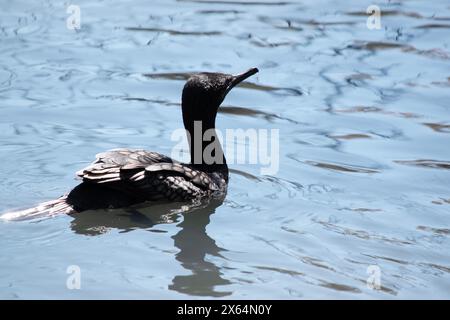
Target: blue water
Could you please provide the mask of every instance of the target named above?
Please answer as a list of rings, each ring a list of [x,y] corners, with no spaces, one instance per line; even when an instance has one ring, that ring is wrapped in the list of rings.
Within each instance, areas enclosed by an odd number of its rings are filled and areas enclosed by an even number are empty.
[[[448,1],[271,1],[132,1],[75,1],[81,10],[81,30],[68,30],[66,24],[67,1],[0,1],[0,212],[26,208],[62,195],[77,184],[73,174],[94,159],[94,154],[117,147],[141,148],[170,154],[174,144],[170,134],[182,125],[179,101],[186,74],[198,71],[240,72],[256,66],[261,71],[227,96],[217,120],[218,128],[280,129],[280,168],[275,175],[261,175],[259,165],[233,163],[227,198],[190,209],[171,204],[142,208],[140,215],[126,210],[96,212],[27,221],[0,221],[0,298],[119,298],[142,299],[183,298],[342,298],[347,299],[450,298],[450,41],[450,5]],[[373,3],[381,7],[381,30],[368,30],[366,8]],[[67,289],[68,266],[79,266],[81,289]],[[370,266],[380,268],[380,289],[367,287]]]

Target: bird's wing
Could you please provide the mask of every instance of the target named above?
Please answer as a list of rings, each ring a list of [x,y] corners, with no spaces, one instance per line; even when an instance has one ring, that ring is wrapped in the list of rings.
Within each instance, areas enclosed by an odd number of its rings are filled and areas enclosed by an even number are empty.
[[[185,180],[202,189],[213,190],[218,190],[218,186],[212,179],[209,175],[204,172],[196,170],[184,164],[174,162],[176,163],[156,163],[146,167],[145,170],[145,175],[150,176],[178,176],[184,178]]]
[[[122,171],[127,171],[131,172],[141,170],[150,165],[163,162],[174,162],[169,157],[155,152],[150,152],[143,150],[116,149],[97,154],[95,161],[85,168],[77,172],[76,175],[80,177],[85,181],[96,183],[107,183],[122,180]]]
[[[117,149],[96,155],[96,161],[76,174],[84,181],[97,184],[110,185],[131,192],[135,191],[153,199],[161,198],[178,199],[182,200],[191,198],[202,194],[206,191],[214,191],[219,189],[218,185],[209,175],[204,172],[193,169],[188,165],[177,162],[168,157],[155,152],[151,152],[140,150]]]

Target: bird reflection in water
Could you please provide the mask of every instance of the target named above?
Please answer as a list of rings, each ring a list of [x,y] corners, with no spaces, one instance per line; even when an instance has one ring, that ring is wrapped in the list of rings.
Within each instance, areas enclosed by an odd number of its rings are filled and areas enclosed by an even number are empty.
[[[199,203],[192,204],[174,203],[160,203],[145,207],[137,207],[125,209],[101,210],[71,215],[74,219],[71,223],[71,228],[75,233],[93,236],[103,234],[114,228],[122,232],[128,232],[138,229],[145,229],[157,232],[153,227],[159,224],[168,223],[176,223],[180,229],[173,237],[174,245],[179,251],[176,255],[176,260],[180,262],[181,266],[192,273],[187,275],[176,275],[172,280],[169,289],[180,293],[200,296],[223,297],[231,294],[232,292],[215,290],[216,286],[221,286],[231,284],[229,280],[223,278],[219,267],[206,259],[207,255],[224,258],[220,253],[226,249],[218,247],[215,241],[206,233],[206,228],[210,221],[210,217],[223,202],[226,195],[203,200]]]

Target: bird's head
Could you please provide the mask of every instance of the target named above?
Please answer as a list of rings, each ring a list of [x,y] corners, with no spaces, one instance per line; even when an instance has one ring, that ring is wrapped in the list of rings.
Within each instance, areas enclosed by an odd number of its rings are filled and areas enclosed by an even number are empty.
[[[249,77],[259,72],[257,68],[252,68],[245,72],[237,75],[233,75],[218,73],[198,73],[191,76],[187,81],[183,89],[182,96],[182,107],[184,126],[188,128],[196,121],[202,121],[205,127],[210,128],[214,127],[216,115],[219,107],[231,89]]]

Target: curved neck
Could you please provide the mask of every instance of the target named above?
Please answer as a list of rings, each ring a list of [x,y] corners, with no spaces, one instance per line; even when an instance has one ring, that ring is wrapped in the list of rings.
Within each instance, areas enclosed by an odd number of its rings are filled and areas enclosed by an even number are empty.
[[[197,169],[208,172],[214,172],[216,171],[225,173],[226,171],[228,177],[228,169],[224,153],[216,131],[214,121],[209,122],[201,121],[193,121],[185,126],[187,133],[190,151],[191,164]]]

